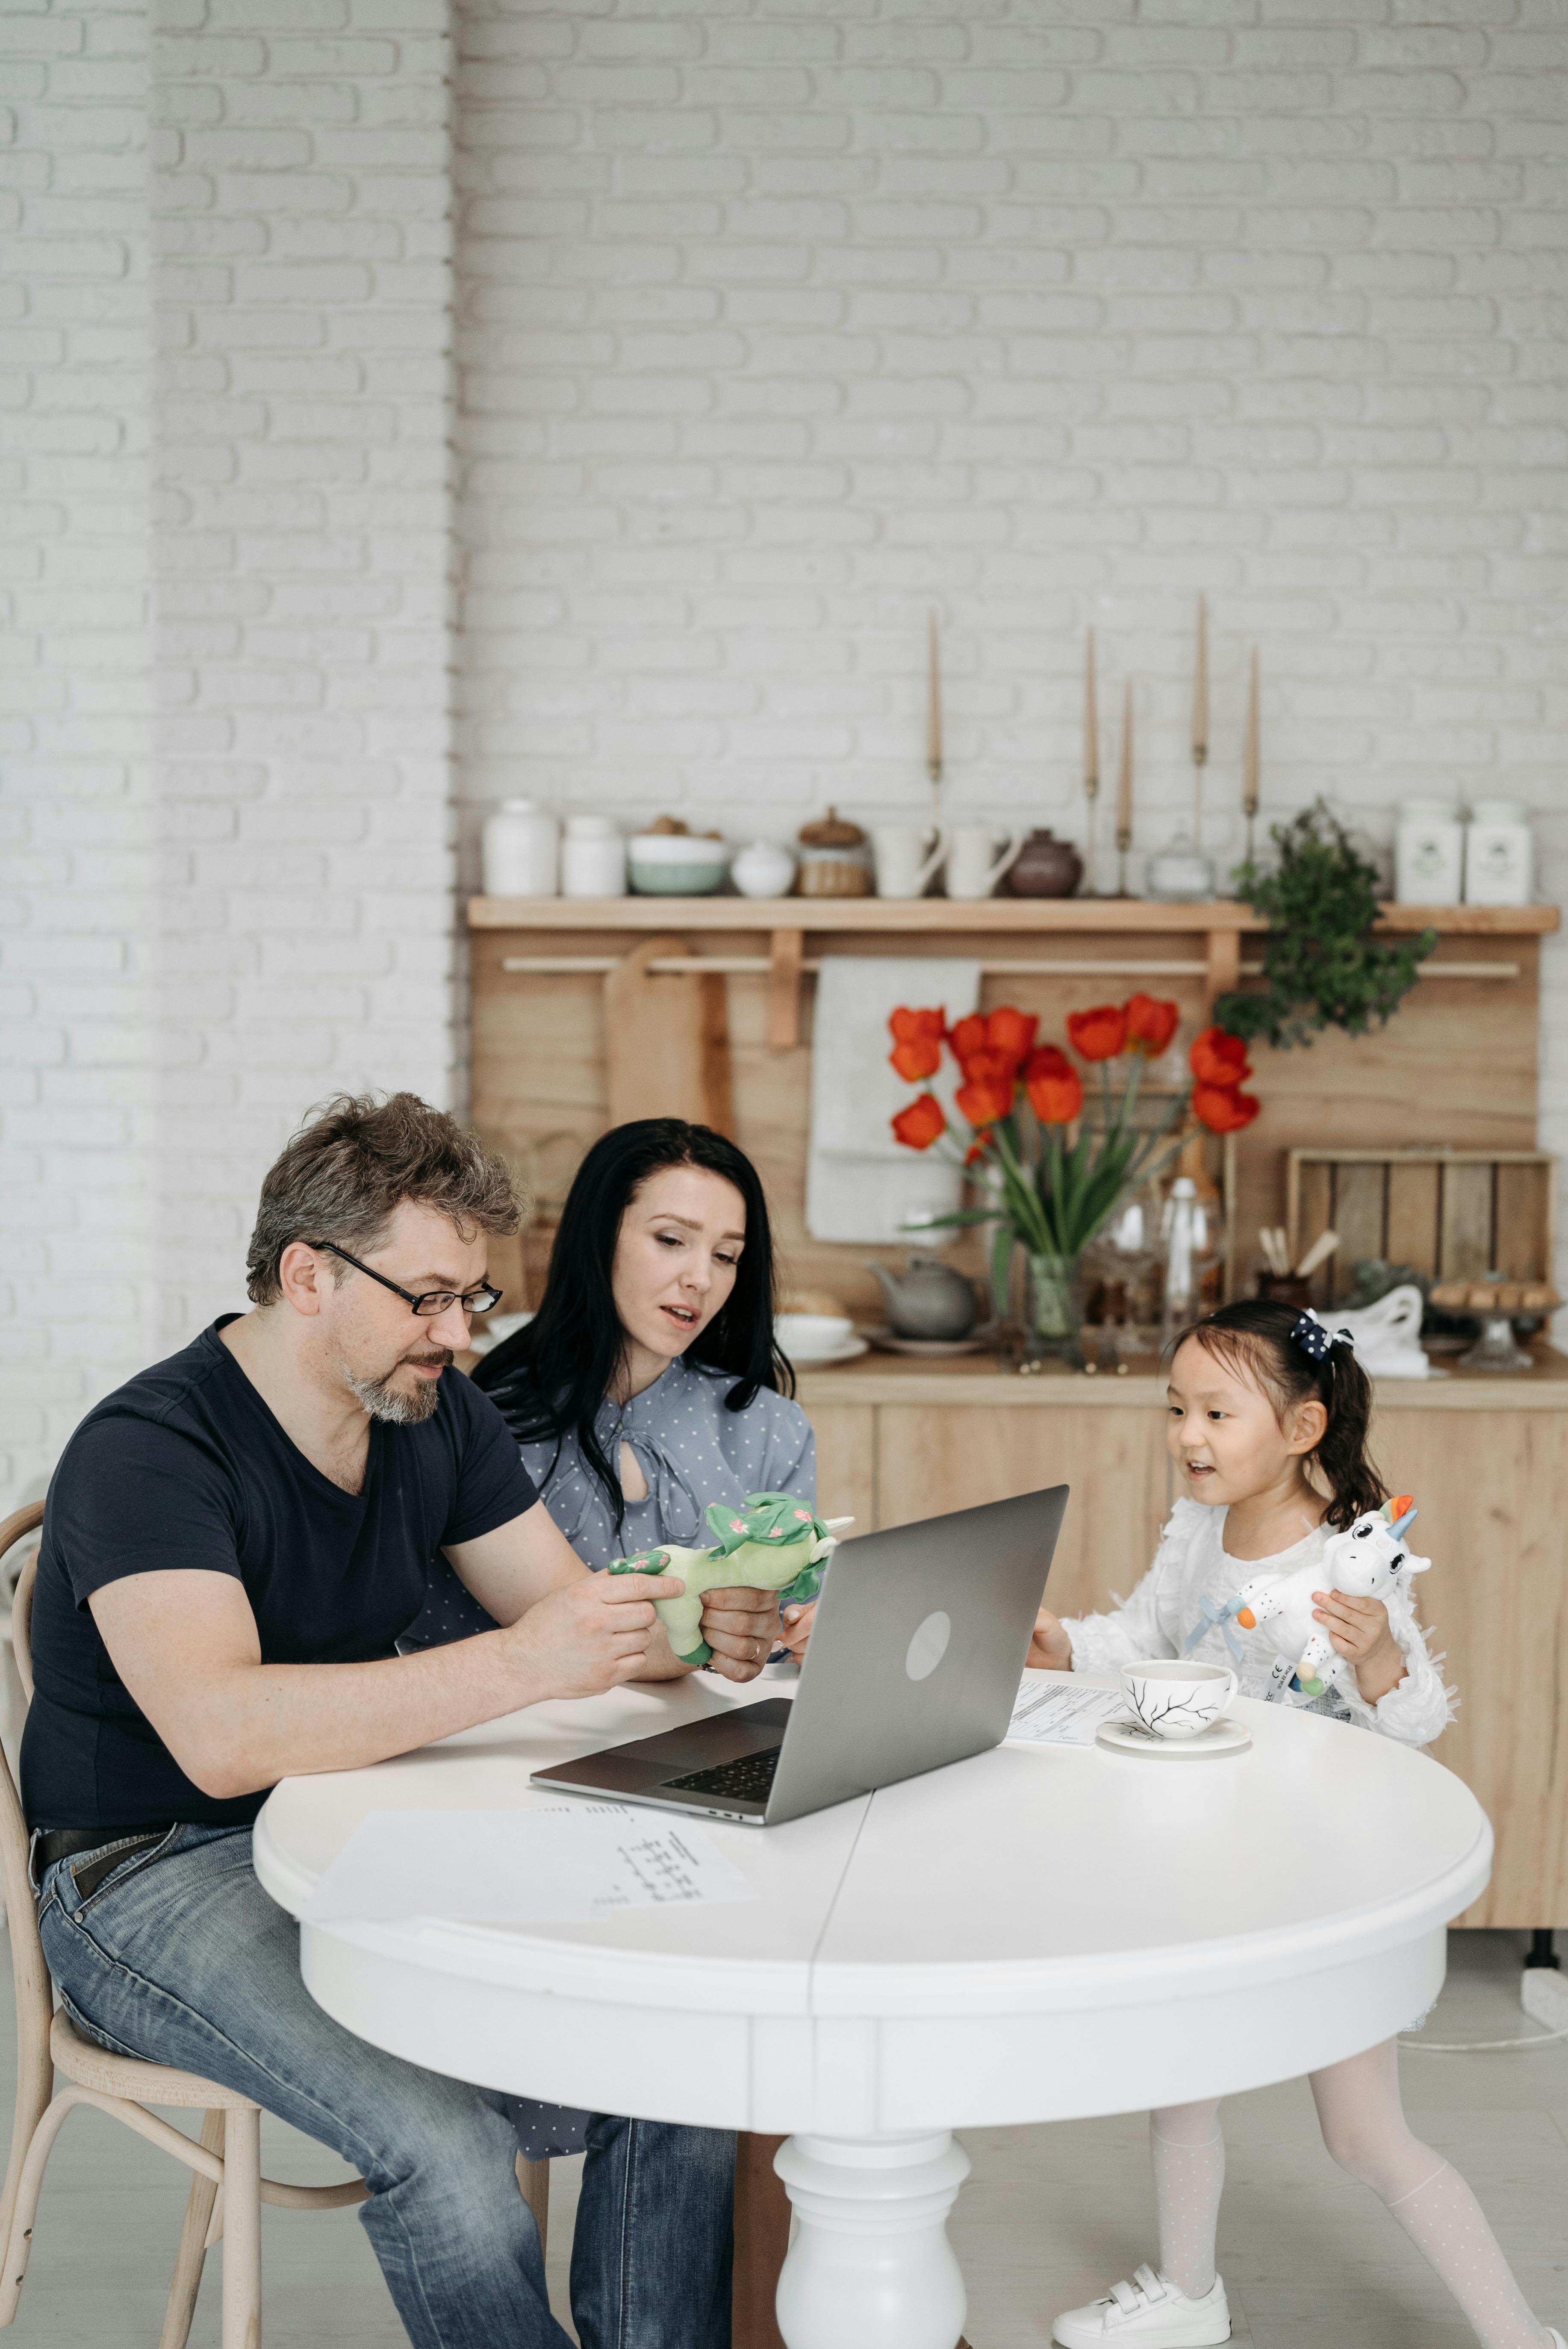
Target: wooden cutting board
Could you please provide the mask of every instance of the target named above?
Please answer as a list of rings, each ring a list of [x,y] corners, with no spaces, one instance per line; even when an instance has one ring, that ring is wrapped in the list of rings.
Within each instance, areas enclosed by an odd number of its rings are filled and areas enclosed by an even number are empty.
[[[708,1126],[735,1138],[725,977],[652,972],[647,967],[654,959],[694,954],[689,940],[667,936],[649,938],[634,948],[604,979],[605,1051],[609,1112],[611,1124],[667,1115]]]

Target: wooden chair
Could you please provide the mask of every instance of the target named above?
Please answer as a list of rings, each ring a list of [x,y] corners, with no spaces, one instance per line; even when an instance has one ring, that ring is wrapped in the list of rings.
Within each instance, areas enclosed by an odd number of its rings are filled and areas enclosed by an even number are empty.
[[[358,2180],[327,2188],[299,2188],[263,2178],[260,2168],[260,2106],[243,2095],[189,2072],[108,2053],[82,2038],[54,2002],[28,1873],[28,1836],[10,1768],[0,1752],[0,1863],[10,1924],[16,2012],[17,2090],[12,2142],[0,2207],[0,2239],[6,2250],[0,2282],[0,2327],[10,2324],[16,2313],[46,2166],[62,2123],[77,2105],[94,2105],[170,2154],[194,2172],[159,2349],[185,2349],[207,2249],[222,2239],[222,2349],[260,2349],[260,2205],[264,2201],[301,2209],[337,2209],[365,2200],[367,2189]],[[26,1698],[33,1691],[29,1633],[35,1560],[27,1562],[12,1605],[14,1650]],[[0,1557],[41,1524],[44,1505],[36,1502],[0,1525]],[[197,2143],[145,2108],[150,2105],[201,2109],[205,2119]],[[57,2071],[71,2085],[55,2094]]]

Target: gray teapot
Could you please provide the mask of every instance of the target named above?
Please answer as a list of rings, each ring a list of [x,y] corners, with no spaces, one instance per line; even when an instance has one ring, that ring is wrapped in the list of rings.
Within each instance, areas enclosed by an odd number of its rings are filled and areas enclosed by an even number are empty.
[[[913,1340],[955,1340],[966,1338],[976,1325],[977,1305],[974,1285],[965,1276],[935,1257],[911,1253],[903,1277],[894,1277],[882,1264],[866,1260],[866,1268],[875,1273],[885,1293],[889,1325],[894,1334]]]

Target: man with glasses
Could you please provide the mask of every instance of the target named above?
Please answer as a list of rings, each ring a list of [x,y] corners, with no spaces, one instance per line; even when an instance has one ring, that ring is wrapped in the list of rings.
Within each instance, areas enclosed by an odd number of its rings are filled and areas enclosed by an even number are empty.
[[[386,2055],[331,2022],[303,1989],[294,1923],[260,1889],[251,1864],[251,1822],[282,1776],[360,1767],[533,1702],[681,1673],[650,1605],[651,1578],[590,1574],[546,1514],[495,1405],[449,1366],[469,1341],[469,1317],[499,1300],[485,1267],[488,1238],[516,1231],[519,1206],[505,1166],[444,1114],[406,1094],[333,1102],[292,1140],[264,1181],[246,1270],[253,1311],[225,1318],[94,1408],[67,1445],[49,1491],[31,1626],[36,1688],[22,1746],[22,1779],[46,1952],[67,2008],[89,2037],[232,2085],[345,2156],[371,2188],[361,2215],[410,2340],[426,2349],[568,2349],[549,2311],[538,2235],[514,2177],[516,2142],[505,2099]],[[572,2269],[573,2312],[584,2349],[727,2349],[733,2140],[724,2134],[593,2116]],[[447,1646],[399,1654],[438,1548],[500,1628]],[[750,1677],[755,1643],[704,1623],[728,1677]]]

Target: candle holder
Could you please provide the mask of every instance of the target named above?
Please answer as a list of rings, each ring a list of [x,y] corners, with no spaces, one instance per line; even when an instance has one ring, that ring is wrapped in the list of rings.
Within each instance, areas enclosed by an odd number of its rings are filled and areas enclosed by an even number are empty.
[[[1252,651],[1249,665],[1248,694],[1243,750],[1243,812],[1245,824],[1245,862],[1250,868],[1254,858],[1254,824],[1259,804],[1261,753],[1259,655],[1255,646]]]
[[[1202,854],[1202,841],[1203,792],[1203,775],[1208,755],[1206,743],[1194,743],[1192,753],[1194,775],[1193,794],[1192,844],[1195,853]]]
[[[1084,791],[1086,802],[1086,849],[1083,895],[1089,897],[1099,896],[1097,816],[1099,784],[1099,743],[1094,630],[1091,626],[1086,633],[1084,684]]]
[[[927,769],[932,790],[933,820],[939,827],[941,821],[944,745],[938,616],[934,610],[928,619],[927,736]]]
[[[1134,750],[1134,702],[1132,679],[1124,680],[1121,747],[1117,812],[1118,886],[1116,894],[1119,898],[1129,898],[1127,858],[1132,843]]]

